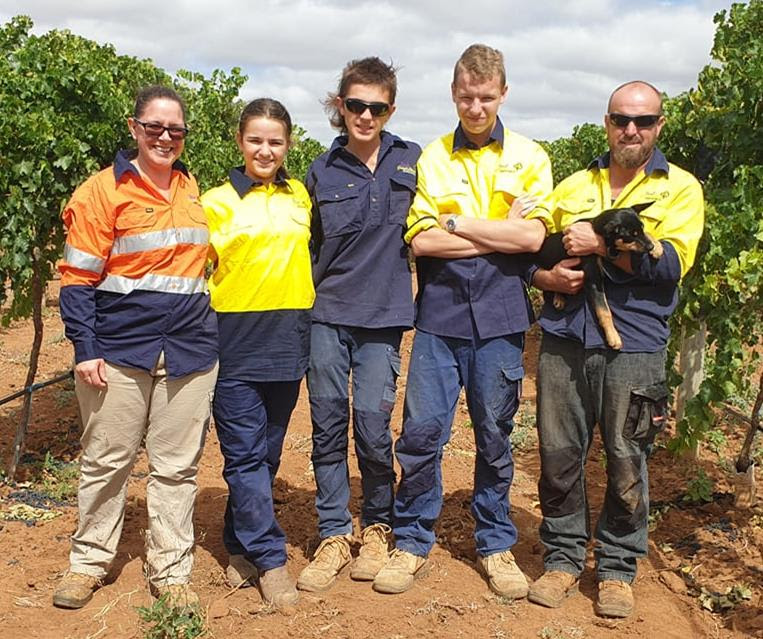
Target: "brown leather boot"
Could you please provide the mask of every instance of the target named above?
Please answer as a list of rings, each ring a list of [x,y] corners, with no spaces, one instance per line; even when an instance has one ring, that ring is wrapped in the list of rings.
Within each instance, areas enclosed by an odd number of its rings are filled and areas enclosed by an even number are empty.
[[[53,596],[53,604],[58,607],[73,609],[79,609],[88,603],[92,598],[94,591],[102,585],[101,579],[93,576],[74,572],[67,572],[55,590]]]
[[[358,556],[353,563],[350,573],[351,579],[361,581],[373,581],[378,572],[384,567],[389,557],[388,548],[389,550],[388,536],[391,532],[390,526],[382,523],[376,523],[365,528],[361,533],[362,544]]]
[[[338,575],[351,561],[350,547],[351,535],[337,535],[325,538],[317,548],[310,564],[303,569],[297,581],[297,587],[302,591],[318,592],[326,590],[332,586]]]
[[[599,588],[597,600],[595,604],[595,610],[598,615],[606,617],[624,618],[632,615],[634,604],[634,599],[631,586],[625,582],[617,580],[607,580],[599,582],[598,589]]]
[[[295,580],[291,577],[285,565],[262,572],[258,580],[260,592],[264,601],[271,604],[280,609],[296,604],[299,598],[299,594],[296,588]]]
[[[561,606],[568,597],[578,592],[578,578],[573,574],[561,571],[552,570],[545,573],[529,587],[528,600],[534,603],[551,608],[557,608]]]

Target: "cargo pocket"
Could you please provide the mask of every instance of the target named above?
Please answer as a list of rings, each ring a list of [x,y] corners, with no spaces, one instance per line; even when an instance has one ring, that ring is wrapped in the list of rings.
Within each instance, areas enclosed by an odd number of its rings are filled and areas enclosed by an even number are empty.
[[[524,376],[524,370],[522,366],[507,368],[501,368],[501,381],[499,389],[499,395],[496,399],[494,406],[495,414],[497,420],[510,421],[517,412],[521,395],[522,384],[522,380]]]
[[[623,435],[627,439],[640,441],[647,444],[651,443],[658,432],[662,431],[666,423],[668,408],[668,391],[665,381],[647,386],[631,389],[629,406],[625,421]]]
[[[385,381],[380,408],[381,412],[391,413],[396,400],[396,391],[397,387],[396,383],[401,371],[401,358],[397,351],[390,347],[387,353],[390,367],[390,373]]]

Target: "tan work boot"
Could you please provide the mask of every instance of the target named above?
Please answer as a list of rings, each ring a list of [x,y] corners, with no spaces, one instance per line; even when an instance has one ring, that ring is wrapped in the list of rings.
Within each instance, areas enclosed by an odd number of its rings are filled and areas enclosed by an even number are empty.
[[[599,582],[598,588],[599,588],[597,600],[595,603],[595,610],[598,615],[608,617],[624,618],[629,616],[633,612],[634,600],[631,585],[625,582],[617,580],[607,580]]]
[[[189,583],[171,584],[152,587],[153,592],[157,599],[164,597],[166,604],[172,608],[181,608],[196,607],[200,606],[200,601],[197,593],[191,587]]]
[[[348,535],[336,535],[324,539],[320,544],[314,554],[313,559],[301,572],[297,581],[297,587],[301,590],[313,592],[318,592],[326,590],[332,586],[340,572],[349,564],[351,559],[350,544],[352,537]]]
[[[361,581],[373,581],[377,574],[384,566],[389,558],[389,549],[388,536],[391,532],[391,527],[383,523],[376,523],[365,528],[361,533],[361,547],[358,556],[352,564],[350,575],[351,579]]]
[[[478,570],[485,576],[492,591],[500,596],[510,599],[519,599],[528,595],[528,583],[525,576],[517,564],[511,551],[507,550],[502,552],[492,554],[485,557],[479,556],[477,560]]]
[[[426,557],[421,557],[395,547],[386,564],[378,573],[374,579],[373,589],[380,593],[395,594],[405,592],[413,586],[415,579],[426,575],[429,570],[429,564]]]
[[[545,573],[530,586],[528,597],[529,601],[550,608],[557,608],[562,605],[566,598],[578,592],[578,578],[573,574],[561,571],[552,570]]]
[[[295,586],[295,582],[289,573],[285,565],[265,571],[261,574],[258,582],[261,595],[264,601],[280,609],[296,604],[299,598],[299,594]]]
[[[226,569],[226,578],[229,585],[234,588],[238,587],[245,588],[254,585],[258,578],[258,569],[242,555],[229,555],[229,563]]]
[[[73,609],[79,609],[89,602],[92,598],[94,591],[102,585],[102,581],[99,578],[81,573],[71,572],[67,572],[53,594],[53,604],[58,607]]]

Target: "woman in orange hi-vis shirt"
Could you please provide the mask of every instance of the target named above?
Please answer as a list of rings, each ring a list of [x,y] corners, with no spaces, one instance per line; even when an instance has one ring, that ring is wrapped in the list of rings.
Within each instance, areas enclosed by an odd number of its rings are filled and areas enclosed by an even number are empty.
[[[83,422],[78,528],[72,538],[69,570],[53,594],[53,604],[66,608],[84,607],[105,578],[115,556],[123,522],[128,478],[144,435],[149,464],[146,499],[148,512],[147,561],[150,586],[155,596],[165,595],[174,607],[198,604],[198,597],[190,587],[194,535],[192,521],[198,463],[201,456],[217,372],[217,322],[209,304],[204,275],[209,235],[195,180],[179,160],[187,132],[183,102],[174,90],[152,85],[137,95],[134,114],[127,122],[138,151],[119,151],[112,165],[93,176],[77,189],[62,213],[68,234],[61,267],[60,312],[75,353],[75,385]]]

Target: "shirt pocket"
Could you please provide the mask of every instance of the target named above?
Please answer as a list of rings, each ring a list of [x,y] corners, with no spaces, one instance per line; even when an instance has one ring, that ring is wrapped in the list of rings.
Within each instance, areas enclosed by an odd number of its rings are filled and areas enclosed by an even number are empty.
[[[311,223],[311,211],[308,204],[297,198],[294,198],[289,204],[289,217],[291,222],[303,228],[310,229]]]
[[[117,231],[124,232],[132,231],[139,232],[147,230],[153,226],[158,218],[154,208],[148,207],[129,206],[118,213],[114,222],[114,226]]]
[[[416,177],[410,174],[399,172],[390,177],[390,198],[388,219],[388,223],[404,226],[416,189]]]
[[[511,172],[499,170],[496,174],[494,179],[493,190],[490,201],[488,217],[492,219],[501,219],[506,217],[513,201],[525,191],[525,186],[516,172]]]
[[[644,231],[656,239],[659,235],[659,229],[667,215],[667,211],[664,205],[660,201],[656,201],[638,214],[644,226]],[[644,201],[649,202],[648,199]]]
[[[447,214],[470,214],[469,195],[465,186],[463,189],[459,189],[435,191],[430,191],[431,198],[435,204],[438,215]]]
[[[207,218],[204,210],[200,203],[196,200],[190,201],[186,210],[186,214],[193,224],[201,226],[207,227]]]
[[[558,201],[555,206],[555,210],[553,215],[556,226],[555,230],[558,232],[562,231],[576,221],[589,220],[597,216],[600,212],[596,207],[596,200],[593,198],[579,199],[569,198],[567,199]]]
[[[328,187],[318,190],[317,195],[318,208],[324,237],[333,237],[358,232],[362,227],[362,214],[358,188],[346,186]]]

